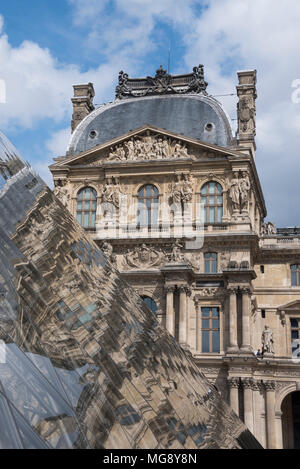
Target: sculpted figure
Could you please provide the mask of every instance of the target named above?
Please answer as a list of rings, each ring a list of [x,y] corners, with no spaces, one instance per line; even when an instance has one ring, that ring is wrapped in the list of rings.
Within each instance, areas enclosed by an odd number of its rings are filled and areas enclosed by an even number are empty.
[[[233,174],[233,178],[231,181],[231,185],[229,191],[229,198],[230,198],[233,205],[234,211],[238,211],[240,206],[240,192],[239,183],[238,172],[234,172]]]
[[[189,202],[192,200],[193,192],[192,184],[190,175],[186,175],[184,179],[182,190],[181,189],[182,195],[182,199],[184,203]]]
[[[180,262],[184,261],[184,256],[182,252],[183,246],[178,239],[177,239],[173,246],[171,256],[171,261],[174,262]]]
[[[250,182],[247,172],[242,172],[242,177],[239,182],[239,187],[241,199],[241,208],[247,207],[249,200]]]
[[[134,160],[135,158],[135,149],[134,142],[131,140],[129,140],[129,141],[125,143],[125,145],[127,149],[127,159],[130,160]]]
[[[274,352],[274,348],[273,333],[269,326],[265,325],[265,327],[263,331],[262,336],[263,353],[265,353],[265,352],[273,354]]]

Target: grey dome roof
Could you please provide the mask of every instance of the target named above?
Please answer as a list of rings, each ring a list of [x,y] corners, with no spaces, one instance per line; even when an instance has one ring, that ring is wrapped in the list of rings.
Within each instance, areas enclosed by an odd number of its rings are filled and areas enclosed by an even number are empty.
[[[77,154],[109,141],[128,132],[148,124],[166,130],[189,137],[195,138],[203,142],[218,145],[224,147],[230,146],[233,137],[229,119],[218,101],[204,94],[198,95],[192,94],[183,96],[177,95],[155,96],[122,100],[99,107],[85,118],[74,131],[69,145],[68,154]]]

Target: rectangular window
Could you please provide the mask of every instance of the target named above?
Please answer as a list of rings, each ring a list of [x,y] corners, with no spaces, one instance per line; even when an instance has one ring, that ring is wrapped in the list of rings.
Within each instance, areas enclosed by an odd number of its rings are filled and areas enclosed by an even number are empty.
[[[205,273],[217,273],[218,270],[217,265],[217,253],[207,253],[204,255],[205,265]]]
[[[219,308],[215,307],[210,308],[208,307],[202,307],[201,310],[201,323],[202,345],[202,353],[220,353],[220,325]]]
[[[300,356],[300,318],[292,318],[290,319],[291,327],[291,335],[292,353],[292,357],[295,358],[299,358]]]

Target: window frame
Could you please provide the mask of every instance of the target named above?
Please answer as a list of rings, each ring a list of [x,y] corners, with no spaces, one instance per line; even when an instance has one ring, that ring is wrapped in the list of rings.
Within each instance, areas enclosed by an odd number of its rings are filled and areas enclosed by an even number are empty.
[[[146,228],[151,231],[151,227],[157,227],[159,224],[159,191],[156,185],[151,183],[147,183],[142,186],[138,189],[137,196],[137,228],[140,229]],[[148,195],[147,192],[149,188],[152,194]]]
[[[223,195],[224,191],[222,185],[218,182],[214,180],[210,180],[203,184],[201,188],[201,201],[204,206],[203,219],[203,223],[206,225],[221,224],[224,214],[224,199]],[[213,217],[213,221],[210,220],[210,213],[211,213],[210,209],[213,209],[214,216]],[[214,192],[210,192],[210,185],[214,183]],[[210,203],[209,198],[214,197],[213,203]],[[218,211],[221,207],[221,215],[219,218]],[[218,200],[221,196],[222,201],[220,204]]]
[[[200,313],[201,328],[200,332],[201,336],[201,348],[200,352],[203,354],[221,354],[221,312],[220,307],[216,306],[201,306]],[[209,351],[204,351],[204,332],[208,332],[209,346]],[[213,336],[213,332],[218,332],[218,351],[214,351]],[[203,321],[209,321],[209,327],[203,327]],[[210,311],[208,317],[203,314],[205,309]],[[218,327],[213,327],[213,321],[218,320]],[[214,316],[213,310],[217,310],[218,315]]]
[[[218,272],[218,253],[214,252],[206,252],[208,253],[204,253],[204,273],[207,274],[217,274]],[[213,269],[214,263],[216,269],[214,273]],[[208,272],[206,268],[208,264],[209,267]],[[206,256],[210,256],[207,260]],[[215,260],[213,257],[211,256],[215,256]]]
[[[153,298],[148,295],[141,295],[141,298],[144,302],[150,311],[156,316],[158,316],[158,306],[156,302]],[[150,300],[151,302],[151,307],[148,306],[145,300]],[[154,311],[152,305],[154,304],[156,309]]]
[[[91,230],[96,228],[97,204],[97,191],[91,186],[86,186],[82,188],[77,192],[76,203],[76,220],[84,229]],[[89,189],[90,197],[88,198],[85,197],[87,189]],[[87,213],[88,215],[88,225],[85,225],[85,219]],[[79,203],[83,204],[79,210]],[[79,198],[81,194],[82,194],[82,198]],[[80,220],[78,219],[80,215]],[[88,204],[88,207],[85,205]]]
[[[290,265],[291,281],[291,286],[294,287],[300,287],[300,264],[292,264]],[[292,274],[295,274],[295,282],[294,284],[293,279],[294,275]],[[292,268],[295,267],[295,269]]]

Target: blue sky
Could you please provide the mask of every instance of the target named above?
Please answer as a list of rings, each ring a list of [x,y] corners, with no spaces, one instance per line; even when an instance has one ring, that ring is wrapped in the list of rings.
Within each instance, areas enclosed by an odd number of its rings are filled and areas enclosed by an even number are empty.
[[[300,42],[300,1],[289,0],[287,8],[285,2],[269,0],[43,0],[10,0],[0,4],[0,79],[5,80],[7,88],[7,102],[0,105],[0,127],[18,148],[23,155],[43,176],[49,184],[51,177],[47,168],[53,157],[65,153],[70,132],[72,84],[93,81],[96,91],[95,103],[100,104],[113,100],[118,73],[122,68],[131,76],[152,75],[161,64],[167,67],[169,46],[171,49],[171,73],[187,72],[200,63],[205,65],[206,78],[209,83],[208,92],[213,95],[235,93],[236,70],[257,68],[258,74],[257,129],[257,165],[269,213],[268,218],[279,226],[300,226],[300,189],[299,178],[300,166],[299,143],[300,121],[300,103],[292,103],[292,82],[300,77],[300,55],[297,47]],[[236,97],[219,98],[233,120],[236,116]],[[232,120],[234,131],[236,122]]]

